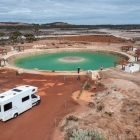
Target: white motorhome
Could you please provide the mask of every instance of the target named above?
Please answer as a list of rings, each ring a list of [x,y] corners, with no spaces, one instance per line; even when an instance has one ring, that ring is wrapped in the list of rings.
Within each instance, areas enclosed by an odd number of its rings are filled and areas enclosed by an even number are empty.
[[[33,86],[27,85],[22,85],[24,86],[20,86],[7,91],[0,94],[0,120],[5,121],[6,121],[12,118],[15,118],[20,114],[25,111],[31,108],[35,105],[39,105],[41,100],[40,101],[40,96],[35,94],[36,93],[38,88]]]

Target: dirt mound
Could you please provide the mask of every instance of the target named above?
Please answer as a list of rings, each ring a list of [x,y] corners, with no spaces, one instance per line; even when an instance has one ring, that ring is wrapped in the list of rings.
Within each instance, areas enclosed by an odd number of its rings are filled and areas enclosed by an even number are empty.
[[[93,92],[91,97],[85,98],[86,102],[81,101],[77,101],[82,105],[82,107],[81,111],[78,111],[72,114],[78,118],[78,120],[76,123],[72,121],[73,122],[70,122],[65,126],[62,135],[63,133],[63,137],[67,131],[71,128],[88,129],[88,130],[95,129],[101,131],[105,138],[109,140],[139,140],[140,138],[140,103],[139,98],[140,94],[140,90],[139,86],[132,82],[127,80],[119,79],[108,78],[106,79],[102,79],[102,83],[103,83],[109,88],[105,91],[94,93]],[[86,99],[89,99],[89,103]],[[92,107],[91,105],[92,102]],[[90,106],[89,105],[90,102]]]

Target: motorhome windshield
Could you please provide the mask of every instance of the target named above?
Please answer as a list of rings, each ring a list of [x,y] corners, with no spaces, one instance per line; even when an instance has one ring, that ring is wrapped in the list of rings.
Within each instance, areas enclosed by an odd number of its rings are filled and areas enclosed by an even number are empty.
[[[36,98],[38,97],[34,94],[32,94],[31,96],[32,98]]]

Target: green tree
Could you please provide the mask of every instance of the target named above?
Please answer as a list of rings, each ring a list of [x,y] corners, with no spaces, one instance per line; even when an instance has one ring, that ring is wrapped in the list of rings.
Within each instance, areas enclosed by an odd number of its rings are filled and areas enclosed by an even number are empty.
[[[39,27],[35,27],[34,29],[34,33],[37,39],[38,39],[38,37],[41,32]]]
[[[26,41],[30,42],[29,43],[34,41],[35,39],[34,35],[32,34],[25,34],[24,36],[26,37]]]
[[[11,33],[10,38],[10,39],[13,43],[14,44],[20,42],[21,42],[22,33],[18,31],[15,31]]]
[[[3,38],[5,35],[5,33],[1,32],[0,32],[0,37],[1,43],[0,44],[3,45],[4,45]]]

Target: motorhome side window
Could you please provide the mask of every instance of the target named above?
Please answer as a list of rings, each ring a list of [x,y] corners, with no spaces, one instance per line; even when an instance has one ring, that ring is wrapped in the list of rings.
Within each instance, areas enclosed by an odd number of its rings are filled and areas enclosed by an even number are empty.
[[[4,111],[6,111],[12,108],[12,102],[5,104],[4,107]]]
[[[0,107],[0,113],[1,111],[1,105]]]
[[[22,98],[22,102],[24,102],[28,100],[29,100],[29,96],[24,97]]]

